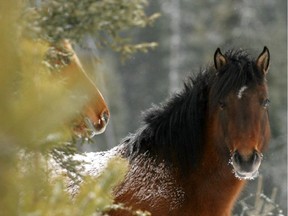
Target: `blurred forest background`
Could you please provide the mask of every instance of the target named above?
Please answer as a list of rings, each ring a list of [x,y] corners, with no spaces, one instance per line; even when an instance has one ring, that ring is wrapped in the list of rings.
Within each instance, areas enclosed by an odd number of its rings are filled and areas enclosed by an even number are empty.
[[[256,58],[266,45],[270,49],[271,63],[268,79],[270,90],[270,114],[272,137],[268,152],[264,156],[264,160],[260,172],[263,177],[263,193],[269,196],[277,190],[275,201],[286,214],[287,210],[287,0],[255,0],[223,1],[209,0],[150,0],[147,6],[145,0],[120,1],[126,6],[124,12],[109,10],[121,0],[92,1],[88,0],[24,0],[29,6],[41,8],[42,3],[52,2],[47,10],[43,10],[39,17],[34,17],[39,23],[27,23],[38,28],[25,32],[46,35],[47,41],[67,38],[77,43],[76,51],[86,70],[97,84],[110,108],[111,118],[105,133],[83,143],[79,141],[78,148],[83,152],[107,150],[119,144],[124,137],[138,129],[141,124],[141,113],[150,107],[163,101],[170,95],[182,88],[185,77],[199,73],[200,68],[212,63],[215,50],[219,46],[223,52],[233,48],[244,48]],[[1,76],[0,83],[0,120],[5,123],[0,126],[0,161],[1,165],[0,192],[9,194],[8,199],[4,196],[0,196],[0,213],[6,207],[19,216],[19,209],[15,209],[15,205],[21,204],[23,212],[36,212],[44,206],[54,215],[60,204],[67,207],[66,215],[77,215],[77,205],[69,203],[56,185],[52,185],[51,200],[47,203],[44,198],[38,202],[37,196],[43,198],[43,194],[37,191],[37,183],[38,157],[26,161],[30,170],[35,170],[21,185],[17,180],[23,180],[22,176],[15,178],[15,165],[18,152],[15,146],[41,152],[55,146],[55,143],[43,144],[40,138],[48,134],[47,129],[54,131],[56,125],[65,118],[55,111],[59,109],[71,118],[71,113],[76,111],[71,107],[76,103],[59,94],[63,89],[46,83],[43,96],[60,96],[55,100],[38,100],[38,92],[32,95],[28,91],[15,94],[14,88],[23,90],[19,84],[22,80],[17,77],[15,86],[8,83],[15,82],[15,71],[19,72],[17,55],[18,49],[17,36],[18,27],[10,24],[15,21],[15,5],[22,1],[12,0],[8,2],[0,1],[0,22],[2,30],[0,37]],[[48,15],[55,10],[61,18],[70,17],[71,8],[78,8],[85,25],[69,26]],[[31,70],[35,73],[48,71],[42,66],[32,64],[27,67],[22,65],[21,71],[30,75],[22,79],[27,82],[25,87],[29,89],[30,83],[36,92],[41,85],[26,71]],[[250,182],[242,195],[242,199],[256,192],[257,180]],[[29,48],[35,46],[42,58],[45,48],[36,44]],[[112,22],[106,23],[100,22],[102,17],[96,15],[100,13]],[[115,176],[119,175],[117,165],[114,171],[113,184],[118,181]],[[79,198],[80,205],[90,191],[86,188],[86,194]],[[19,199],[19,191],[24,191],[24,200]],[[129,41],[129,37],[136,46],[125,46]],[[89,209],[92,213],[96,210],[93,202]],[[145,13],[149,15],[156,13],[162,15],[151,17],[146,17]],[[238,213],[240,207],[237,203],[234,215]],[[36,114],[33,105],[39,106]],[[32,63],[35,56],[28,56]],[[146,52],[135,53],[138,49]],[[106,191],[111,192],[111,184]],[[109,178],[104,176],[102,183]],[[98,187],[94,190],[105,190]],[[112,49],[106,48],[108,43]],[[10,111],[11,103],[14,110]],[[34,82],[28,82],[31,77]],[[104,3],[108,3],[106,10]],[[136,20],[129,20],[132,16]],[[109,196],[109,203],[113,202]],[[51,117],[46,114],[50,112]]]
[[[154,104],[158,104],[172,93],[182,88],[185,77],[199,72],[200,68],[212,63],[214,52],[218,46],[223,52],[228,49],[239,48],[246,49],[255,59],[266,45],[269,49],[271,54],[271,63],[268,77],[271,104],[270,109],[270,116],[272,132],[272,137],[269,149],[264,158],[264,162],[261,166],[261,173],[264,177],[263,187],[266,194],[271,194],[274,187],[278,189],[276,201],[283,209],[287,209],[287,33],[287,0],[276,1],[264,0],[257,0],[253,1],[247,0],[234,1],[226,0],[221,1],[209,0],[200,1],[180,0],[154,0],[149,2],[147,10],[148,14],[159,12],[162,16],[150,27],[133,32],[136,41],[152,41],[158,43],[158,47],[145,54],[141,53],[134,55],[124,62],[110,52],[104,51],[96,47],[92,37],[88,37],[85,44],[78,51],[86,67],[95,67],[98,85],[109,105],[111,112],[110,122],[105,133],[95,137],[95,144],[82,146],[82,151],[96,151],[108,149],[118,144],[129,133],[133,133],[141,124],[141,113]],[[257,181],[251,181],[243,193],[243,197],[255,191]],[[102,63],[96,65],[91,56],[101,57]]]

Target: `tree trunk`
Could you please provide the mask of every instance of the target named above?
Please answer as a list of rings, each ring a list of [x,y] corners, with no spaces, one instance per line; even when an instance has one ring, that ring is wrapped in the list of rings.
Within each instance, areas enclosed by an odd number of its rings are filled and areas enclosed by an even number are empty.
[[[168,2],[162,2],[161,7],[163,11],[170,19],[170,30],[171,32],[169,44],[170,42],[169,53],[170,51],[169,63],[169,90],[170,92],[174,92],[178,89],[179,85],[179,73],[181,61],[181,49],[180,45],[181,39],[181,27],[180,29],[181,19],[180,0],[171,0]]]

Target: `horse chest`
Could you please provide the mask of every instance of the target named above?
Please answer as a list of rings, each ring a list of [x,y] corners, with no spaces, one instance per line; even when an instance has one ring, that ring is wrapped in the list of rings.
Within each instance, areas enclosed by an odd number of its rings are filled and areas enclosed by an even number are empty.
[[[221,171],[213,169],[207,169],[204,173],[202,168],[201,171],[196,171],[186,180],[184,180],[184,190],[186,193],[186,199],[182,209],[185,214],[180,215],[211,216],[209,215],[220,216],[230,215],[234,204],[239,194],[245,183],[246,182],[235,178],[233,174],[229,169],[225,172],[222,167]]]
[[[208,216],[213,215],[217,216],[230,215],[233,204],[236,198],[235,194],[239,193],[244,183],[234,177],[232,173],[222,173],[220,178],[216,170],[205,173],[196,171],[193,175],[184,179],[180,179],[174,175],[172,171],[163,163],[156,163],[153,159],[145,157],[139,157],[132,163],[124,181],[115,191],[116,198],[116,202],[124,203],[127,206],[132,206],[134,210],[139,209],[146,210],[152,213],[152,215],[174,216],[183,215],[181,216],[191,215]],[[122,213],[118,215],[125,216],[130,214]]]

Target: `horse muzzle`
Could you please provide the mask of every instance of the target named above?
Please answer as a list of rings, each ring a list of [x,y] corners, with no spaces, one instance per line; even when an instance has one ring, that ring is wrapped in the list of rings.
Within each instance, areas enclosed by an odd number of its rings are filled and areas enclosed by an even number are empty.
[[[82,115],[80,119],[74,123],[73,127],[73,131],[75,135],[79,138],[86,138],[84,139],[92,138],[96,135],[100,134],[104,132],[109,121],[109,117],[110,115],[108,111],[106,110],[99,115],[101,116],[91,116],[85,115],[87,116]]]
[[[89,117],[85,117],[84,120],[85,123],[87,128],[86,127],[86,131],[89,137],[91,138],[95,136],[96,135],[100,134],[104,132],[109,121],[109,113],[108,111],[104,111],[96,122],[92,122],[90,118]]]
[[[256,178],[258,175],[258,170],[260,166],[263,156],[262,154],[256,151],[253,151],[253,153],[248,155],[241,154],[236,150],[232,155],[231,160],[232,161],[230,161],[234,169],[234,173],[237,178],[242,179],[250,180]]]

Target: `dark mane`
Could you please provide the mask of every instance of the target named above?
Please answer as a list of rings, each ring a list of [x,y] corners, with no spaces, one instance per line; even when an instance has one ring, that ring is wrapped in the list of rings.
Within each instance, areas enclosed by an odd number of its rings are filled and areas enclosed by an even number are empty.
[[[224,53],[229,63],[217,72],[213,65],[202,71],[195,77],[191,77],[187,79],[181,92],[174,95],[161,105],[153,107],[145,112],[143,121],[144,125],[134,134],[126,138],[124,142],[127,148],[125,156],[132,160],[140,154],[144,153],[150,156],[173,165],[180,169],[182,173],[188,172],[189,168],[195,167],[201,158],[204,145],[203,141],[205,122],[208,106],[214,106],[230,92],[239,90],[244,85],[251,86],[262,83],[264,79],[263,73],[259,72],[254,61],[243,50],[236,50]],[[208,103],[208,97],[213,98],[212,103]]]

